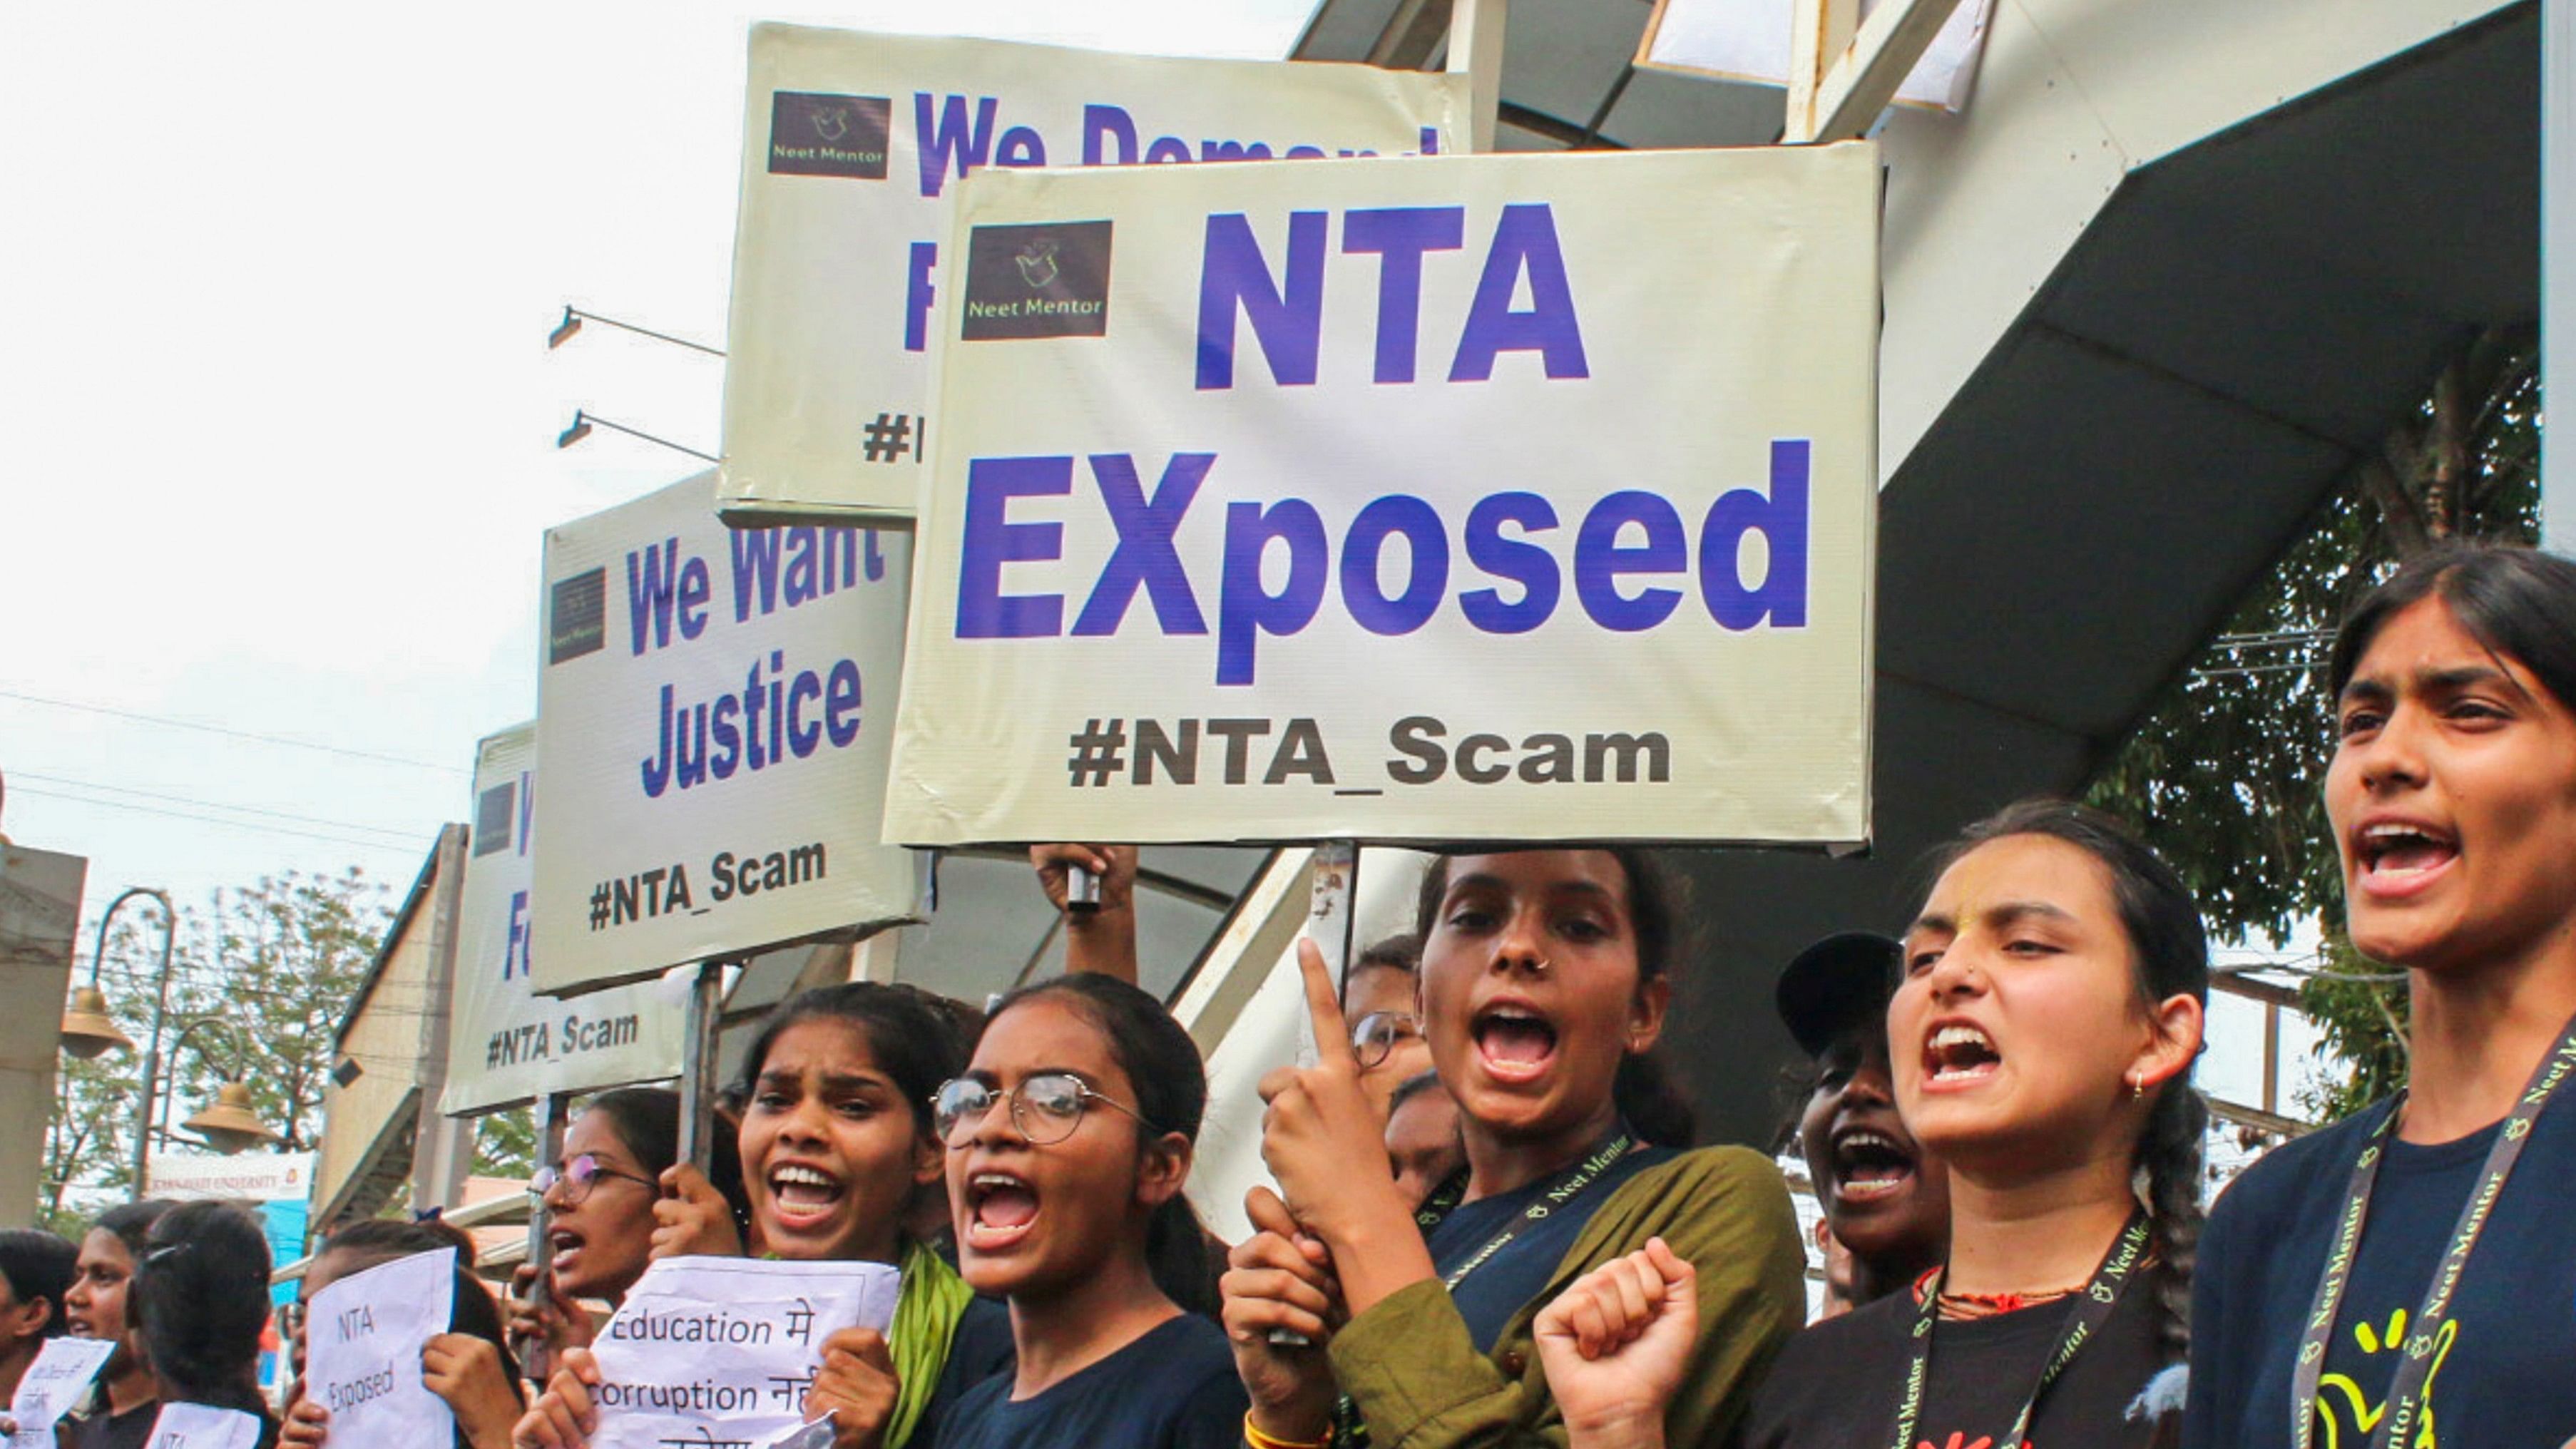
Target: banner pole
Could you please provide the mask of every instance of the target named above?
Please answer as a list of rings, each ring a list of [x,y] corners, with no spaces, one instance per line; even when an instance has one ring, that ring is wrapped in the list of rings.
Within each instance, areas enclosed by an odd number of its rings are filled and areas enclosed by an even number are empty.
[[[550,1093],[540,1096],[535,1103],[535,1149],[538,1165],[560,1169],[571,1099],[570,1093]],[[529,1300],[542,1313],[552,1299],[548,1269],[551,1214],[546,1194],[539,1194],[531,1206],[527,1243],[527,1260],[536,1270],[529,1288]],[[521,1340],[520,1354],[523,1376],[541,1385],[552,1373],[551,1352],[542,1334]],[[567,1311],[580,1311],[577,1304],[570,1304]]]
[[[704,1173],[709,1170],[715,1115],[715,1074],[723,962],[711,959],[700,964],[687,1007],[682,1078],[680,1087],[682,1111],[677,1157]]]
[[[1314,848],[1308,932],[1323,954],[1338,994],[1343,988],[1356,946],[1353,925],[1358,845],[1349,839],[1319,842]]]

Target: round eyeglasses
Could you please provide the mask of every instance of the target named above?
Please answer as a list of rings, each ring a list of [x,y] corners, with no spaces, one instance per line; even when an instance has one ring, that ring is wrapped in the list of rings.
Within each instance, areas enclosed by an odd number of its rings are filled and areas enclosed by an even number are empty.
[[[934,1126],[942,1140],[953,1147],[965,1145],[988,1118],[998,1100],[1009,1098],[1011,1122],[1029,1145],[1042,1146],[1062,1141],[1074,1131],[1088,1104],[1095,1101],[1111,1106],[1150,1128],[1151,1124],[1135,1109],[1119,1102],[1068,1072],[1044,1072],[1028,1076],[1007,1093],[974,1078],[957,1078],[943,1084],[933,1096]]]
[[[641,1184],[658,1191],[658,1184],[649,1178],[604,1167],[594,1154],[582,1153],[567,1159],[559,1165],[540,1166],[532,1175],[527,1186],[531,1196],[544,1198],[561,1186],[561,1201],[566,1207],[577,1206],[587,1198],[598,1181],[604,1178],[624,1180]]]
[[[1385,1062],[1400,1042],[1421,1038],[1418,1020],[1408,1012],[1373,1012],[1360,1018],[1352,1027],[1351,1039],[1356,1065],[1363,1071],[1373,1069]]]

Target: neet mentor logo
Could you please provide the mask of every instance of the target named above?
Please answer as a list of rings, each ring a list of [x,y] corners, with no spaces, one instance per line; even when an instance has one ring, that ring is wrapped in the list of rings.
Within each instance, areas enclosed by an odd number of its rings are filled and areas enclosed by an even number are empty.
[[[773,116],[767,170],[774,174],[883,179],[887,176],[891,109],[889,98],[780,91],[773,94]]]
[[[558,581],[552,587],[549,627],[548,664],[559,664],[601,650],[605,641],[605,567]]]
[[[974,227],[970,242],[961,339],[968,341],[1105,335],[1113,222],[1103,221]]]

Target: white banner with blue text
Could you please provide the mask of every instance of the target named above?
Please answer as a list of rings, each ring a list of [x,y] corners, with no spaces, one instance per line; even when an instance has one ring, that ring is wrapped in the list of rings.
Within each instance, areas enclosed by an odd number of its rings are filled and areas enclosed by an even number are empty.
[[[546,787],[544,825],[534,838],[527,969],[538,993],[563,996],[654,975],[669,967],[920,918],[926,906],[927,858],[879,843],[911,552],[906,534],[826,525],[728,531],[715,517],[712,469],[617,508],[550,530],[546,536],[536,772]]]
[[[1358,65],[1153,57],[974,39],[911,37],[763,24],[752,32],[725,388],[722,502],[731,521],[909,519],[915,507],[932,409],[931,323],[938,293],[956,271],[939,256],[957,180],[985,167],[1170,165],[1244,159],[1294,160],[1443,151],[1463,125],[1463,78]]]
[[[886,838],[921,845],[1011,841],[1566,840],[1856,844],[1869,838],[1879,168],[1874,146],[1358,161],[1328,166],[982,173],[965,183],[951,248],[966,262],[942,306],[944,428],[926,501]]]
[[[686,998],[691,972],[681,967],[656,980],[586,994],[569,1003],[535,995],[531,967],[536,728],[532,721],[488,736],[477,744],[469,843],[460,897],[446,1080],[438,1110],[450,1115],[467,1115],[516,1106],[549,1094],[585,1092],[678,1076],[684,1051]]]

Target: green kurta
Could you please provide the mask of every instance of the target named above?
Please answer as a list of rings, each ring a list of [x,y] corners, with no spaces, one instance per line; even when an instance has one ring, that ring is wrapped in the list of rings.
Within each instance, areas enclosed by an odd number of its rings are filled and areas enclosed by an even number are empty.
[[[1339,1384],[1368,1426],[1372,1449],[1445,1449],[1449,1446],[1565,1445],[1567,1433],[1545,1382],[1531,1327],[1537,1312],[1581,1274],[1639,1248],[1656,1235],[1697,1270],[1700,1338],[1666,1416],[1667,1443],[1675,1449],[1719,1443],[1743,1413],[1770,1358],[1805,1319],[1804,1260],[1793,1208],[1777,1166],[1760,1154],[1741,1147],[1715,1147],[1687,1153],[1639,1173],[1602,1201],[1538,1298],[1525,1305],[1507,1324],[1490,1356],[1479,1353],[1447,1292],[1436,1279],[1408,1285],[1354,1318],[1333,1337],[1328,1352]]]

